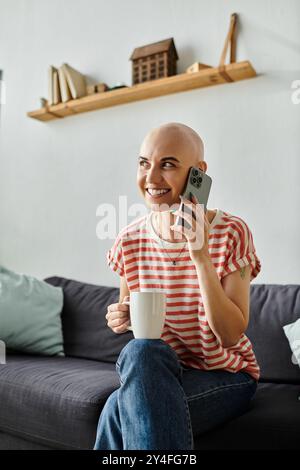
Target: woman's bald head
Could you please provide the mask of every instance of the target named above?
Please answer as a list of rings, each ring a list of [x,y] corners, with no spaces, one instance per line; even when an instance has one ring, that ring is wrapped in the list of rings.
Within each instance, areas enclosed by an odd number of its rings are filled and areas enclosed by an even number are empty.
[[[198,166],[198,163],[204,160],[204,147],[203,142],[198,133],[188,126],[184,124],[175,122],[167,123],[151,130],[145,137],[141,146],[140,155],[150,158],[153,154],[163,152],[169,155],[174,155],[178,158],[180,156],[183,163],[193,166]]]

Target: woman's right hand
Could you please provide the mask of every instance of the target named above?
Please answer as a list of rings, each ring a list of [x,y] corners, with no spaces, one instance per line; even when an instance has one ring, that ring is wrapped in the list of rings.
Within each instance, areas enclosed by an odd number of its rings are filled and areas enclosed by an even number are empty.
[[[108,306],[107,313],[105,317],[107,320],[107,325],[111,328],[113,332],[119,334],[127,332],[127,328],[130,323],[129,305],[124,303],[115,303]],[[123,301],[129,301],[129,296],[125,296]]]

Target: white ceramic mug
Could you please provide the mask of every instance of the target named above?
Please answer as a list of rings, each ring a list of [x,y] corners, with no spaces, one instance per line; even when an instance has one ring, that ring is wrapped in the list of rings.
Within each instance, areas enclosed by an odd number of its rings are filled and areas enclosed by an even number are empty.
[[[131,292],[129,301],[121,302],[130,305],[130,314],[131,326],[128,326],[127,329],[133,331],[134,336],[135,338],[154,339],[160,339],[163,330],[166,312],[166,294],[162,292]]]

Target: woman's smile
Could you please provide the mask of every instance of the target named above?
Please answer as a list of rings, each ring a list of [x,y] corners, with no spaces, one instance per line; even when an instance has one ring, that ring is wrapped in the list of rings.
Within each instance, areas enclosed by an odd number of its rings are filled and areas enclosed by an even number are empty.
[[[146,188],[146,192],[150,199],[155,199],[155,200],[163,198],[163,197],[171,191],[171,188]]]

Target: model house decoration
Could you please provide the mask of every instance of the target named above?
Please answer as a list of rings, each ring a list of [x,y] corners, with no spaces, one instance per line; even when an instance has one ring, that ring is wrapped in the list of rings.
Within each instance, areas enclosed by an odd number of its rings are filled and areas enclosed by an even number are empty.
[[[132,62],[132,85],[157,79],[176,75],[177,71],[177,64],[178,56],[173,38],[169,38],[161,41],[136,48],[133,52],[130,58]]]

